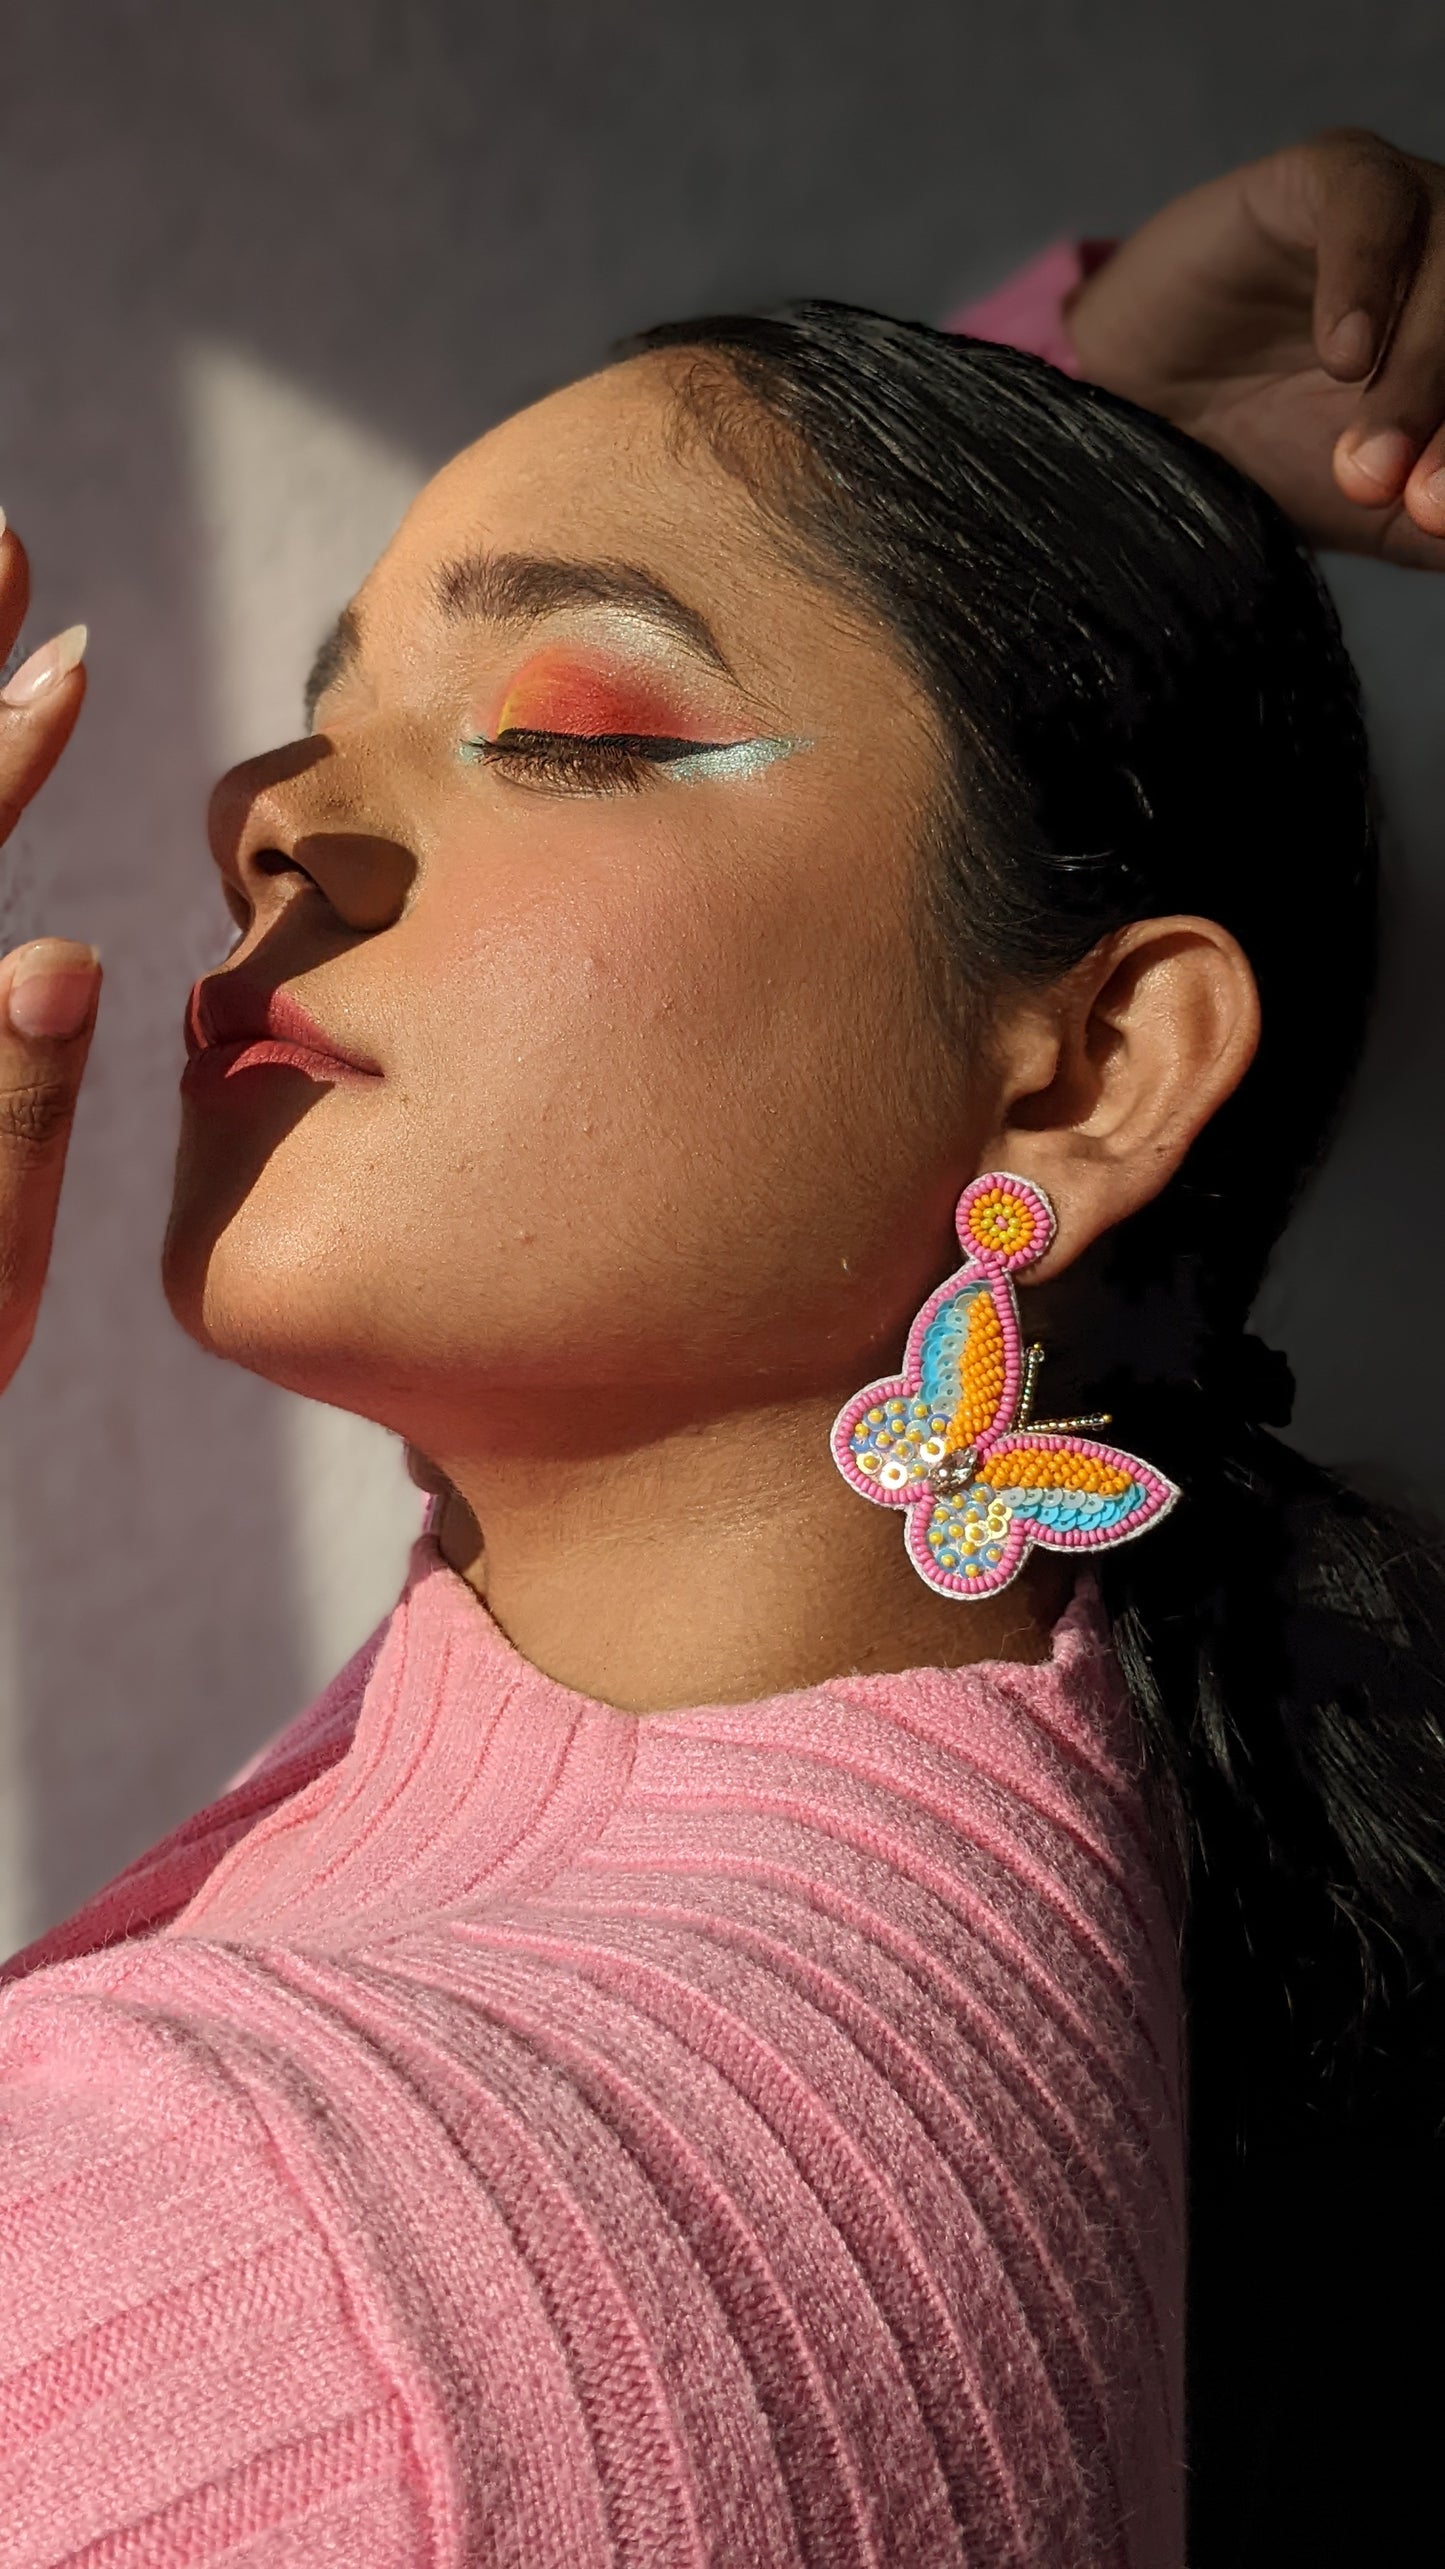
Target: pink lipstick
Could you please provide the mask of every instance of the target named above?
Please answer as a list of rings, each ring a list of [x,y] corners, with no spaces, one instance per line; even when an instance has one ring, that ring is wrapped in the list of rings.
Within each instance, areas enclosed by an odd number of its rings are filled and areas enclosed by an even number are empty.
[[[252,982],[239,972],[221,972],[198,982],[190,995],[184,1023],[188,1060],[181,1087],[188,1096],[203,1095],[247,1072],[268,1068],[295,1070],[319,1084],[340,1085],[381,1077],[379,1067],[328,1033],[289,991]]]

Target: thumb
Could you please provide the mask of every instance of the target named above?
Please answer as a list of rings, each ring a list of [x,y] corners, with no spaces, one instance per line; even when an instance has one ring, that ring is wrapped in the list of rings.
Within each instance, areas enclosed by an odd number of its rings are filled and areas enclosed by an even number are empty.
[[[47,1267],[74,1106],[89,1047],[100,983],[99,956],[86,945],[50,938],[27,943],[0,962],[0,1386],[9,1381],[31,1338]]]
[[[1296,151],[1315,249],[1314,341],[1322,365],[1340,381],[1364,381],[1380,362],[1416,274],[1429,232],[1430,201],[1416,162],[1370,132],[1348,131],[1325,137]]]

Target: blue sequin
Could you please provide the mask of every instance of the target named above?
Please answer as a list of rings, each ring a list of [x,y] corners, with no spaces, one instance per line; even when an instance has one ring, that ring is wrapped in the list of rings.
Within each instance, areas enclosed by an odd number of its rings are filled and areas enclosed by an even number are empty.
[[[935,1317],[928,1330],[921,1351],[922,1397],[952,1412],[960,1397],[962,1356],[967,1335],[969,1314],[973,1303],[984,1287],[977,1284],[963,1288]]]

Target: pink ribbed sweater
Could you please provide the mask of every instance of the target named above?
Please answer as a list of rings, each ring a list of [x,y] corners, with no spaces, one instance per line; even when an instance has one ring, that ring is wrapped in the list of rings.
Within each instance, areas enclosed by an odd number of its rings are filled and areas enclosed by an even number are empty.
[[[1141,1806],[1132,1722],[1088,1591],[1059,1625],[1051,1662],[836,1680],[767,1702],[634,1718],[575,1695],[526,1664],[427,1543],[385,1630],[249,1779],[22,1962],[0,2001],[0,2569],[242,2569],[944,2569],[1176,2569],[1180,2558],[1182,2187],[1177,1961]]]

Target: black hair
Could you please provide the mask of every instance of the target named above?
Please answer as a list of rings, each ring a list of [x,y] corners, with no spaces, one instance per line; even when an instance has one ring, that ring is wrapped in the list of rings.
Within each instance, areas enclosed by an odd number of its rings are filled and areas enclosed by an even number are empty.
[[[683,410],[807,564],[891,627],[937,710],[949,768],[928,856],[929,965],[975,996],[1056,977],[1124,922],[1177,911],[1212,916],[1237,937],[1259,981],[1264,1033],[1254,1065],[1160,1196],[1057,1288],[1049,1406],[1110,1408],[1119,1436],[1179,1481],[1187,1496],[1161,1529],[1102,1558],[1103,1592],[1182,1886],[1194,2163],[1224,2167],[1249,2134],[1329,2111],[1368,2118],[1394,2078],[1438,2115],[1435,2053],[1416,2020],[1438,2000],[1445,1901],[1445,1582],[1427,1537],[1371,1505],[1267,1432],[1288,1417],[1286,1369],[1246,1335],[1247,1317],[1273,1246],[1330,1133],[1363,1039],[1376,949],[1377,839],[1359,691],[1327,592],[1281,511],[1220,458],[1153,416],[1019,352],[820,301],[654,329],[623,352],[672,351]]]

